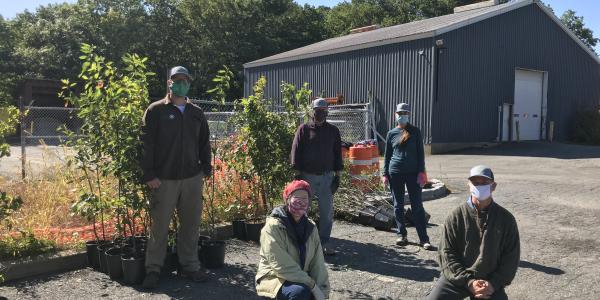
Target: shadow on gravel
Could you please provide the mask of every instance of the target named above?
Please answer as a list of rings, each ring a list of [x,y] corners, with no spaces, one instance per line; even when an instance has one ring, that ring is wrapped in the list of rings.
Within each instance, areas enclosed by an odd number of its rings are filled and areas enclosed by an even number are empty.
[[[227,265],[220,269],[214,269],[210,271],[211,277],[209,281],[202,283],[195,283],[178,277],[174,274],[161,278],[159,287],[155,290],[149,291],[144,289],[140,286],[134,286],[133,288],[142,293],[149,293],[162,295],[166,295],[172,299],[217,299],[221,300],[226,299],[262,299],[256,295],[254,284],[254,277],[256,273],[257,266],[253,264],[239,264]]]
[[[57,280],[61,278],[62,273],[51,273],[47,274],[29,277],[28,278],[16,281],[10,281],[3,284],[8,287],[13,287],[21,294],[25,297],[36,299],[42,298],[37,292],[35,288],[39,285],[44,283],[48,281]]]
[[[342,299],[364,300],[393,300],[393,298],[387,297],[374,297],[366,293],[348,290],[334,290],[337,292],[341,294],[343,294]]]
[[[450,152],[446,154],[459,155],[479,155],[502,156],[544,157],[563,159],[575,159],[596,158],[600,158],[600,146],[591,146],[571,144],[555,143],[541,142],[543,141],[534,142],[505,143],[495,147],[485,148],[474,148]]]
[[[526,261],[520,261],[519,266],[519,267],[523,268],[527,268],[550,275],[561,275],[565,273],[563,270],[557,268],[545,266],[534,263],[533,263]]]
[[[331,268],[336,271],[346,271],[359,270],[367,272],[386,276],[402,278],[415,281],[424,282],[431,282],[434,278],[439,276],[438,265],[436,261],[423,259],[419,258],[417,253],[402,251],[405,248],[390,248],[370,243],[360,243],[350,240],[331,238],[330,244],[338,253],[334,256],[327,257],[326,261],[332,265]]]

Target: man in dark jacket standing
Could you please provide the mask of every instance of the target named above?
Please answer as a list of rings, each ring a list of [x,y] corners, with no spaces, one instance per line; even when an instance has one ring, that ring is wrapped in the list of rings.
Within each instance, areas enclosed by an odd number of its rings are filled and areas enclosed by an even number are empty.
[[[290,156],[292,166],[297,172],[297,179],[303,179],[309,183],[314,193],[318,198],[319,212],[319,234],[325,255],[334,255],[335,251],[326,245],[330,238],[333,222],[333,195],[339,186],[340,180],[340,173],[343,168],[341,149],[341,136],[338,128],[326,121],[328,113],[328,104],[325,99],[320,98],[313,101],[312,105],[313,111],[313,118],[311,122],[299,126],[295,134]]]
[[[426,299],[463,299],[467,297],[482,299],[509,299],[503,289],[510,284],[516,274],[520,258],[520,247],[519,234],[516,221],[512,214],[495,202],[491,196],[496,187],[492,170],[488,167],[480,165],[471,169],[468,185],[471,193],[466,202],[461,205],[450,214],[445,222],[439,252],[440,263],[442,270],[442,275]]]
[[[186,96],[190,86],[191,78],[186,68],[179,66],[170,69],[169,92],[165,98],[151,104],[145,112],[142,131],[143,149],[143,156],[141,164],[143,171],[143,180],[152,190],[150,205],[150,213],[152,221],[150,236],[146,251],[146,277],[142,285],[149,289],[157,287],[161,268],[166,254],[169,223],[176,208],[180,222],[177,239],[177,248],[179,263],[182,268],[180,275],[198,282],[206,280],[208,274],[201,268],[198,258],[197,247],[202,206],[202,196],[203,178],[211,175],[211,154],[208,123],[201,108],[191,103]]]

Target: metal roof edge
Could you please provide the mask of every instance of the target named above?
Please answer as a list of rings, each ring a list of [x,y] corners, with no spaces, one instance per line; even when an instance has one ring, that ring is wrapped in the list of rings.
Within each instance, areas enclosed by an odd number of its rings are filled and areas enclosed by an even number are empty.
[[[535,0],[523,0],[511,4],[501,9],[495,10],[481,15],[476,17],[470,18],[465,20],[436,30],[436,35],[440,35],[463,27],[485,20],[517,9],[531,4],[535,2]]]
[[[427,38],[435,36],[434,30],[422,33],[416,34],[389,39],[366,43],[359,44],[346,47],[333,49],[324,51],[318,51],[295,56],[263,61],[255,61],[243,64],[243,68],[248,68],[274,64],[305,59],[322,56],[340,53],[386,45],[391,44]]]
[[[564,31],[573,39],[600,65],[600,57],[591,49],[580,40],[560,19],[543,4],[538,1],[540,0],[532,0],[536,5],[557,24]]]
[[[569,29],[563,24],[561,20],[538,0],[521,0],[505,7],[501,9],[497,10],[450,25],[444,27],[439,29],[418,34],[391,39],[360,44],[347,47],[339,48],[323,51],[319,51],[295,56],[263,61],[255,61],[243,64],[243,68],[248,68],[299,60],[316,57],[346,52],[390,44],[408,41],[437,36],[484,20],[524,7],[528,5],[535,4],[574,40],[600,65],[600,58],[588,47]]]

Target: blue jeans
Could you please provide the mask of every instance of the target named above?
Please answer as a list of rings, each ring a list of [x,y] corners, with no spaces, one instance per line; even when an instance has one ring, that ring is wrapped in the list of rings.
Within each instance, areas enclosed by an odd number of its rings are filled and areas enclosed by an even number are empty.
[[[426,228],[425,211],[423,207],[421,194],[422,190],[420,186],[417,182],[417,173],[412,173],[408,174],[390,174],[389,182],[394,202],[395,216],[399,235],[406,236],[407,234],[404,218],[404,205],[405,185],[408,190],[413,218],[418,235],[421,243],[429,242],[429,238],[427,234]]]
[[[317,197],[319,209],[319,232],[321,243],[324,247],[328,241],[329,241],[332,229],[333,221],[333,196],[331,186],[334,176],[334,172],[327,172],[322,175],[319,175],[307,173],[302,173],[303,178],[310,184],[312,192]]]
[[[289,281],[285,281],[279,291],[277,295],[277,300],[310,300],[312,295],[311,290],[309,287],[303,284],[290,282]]]

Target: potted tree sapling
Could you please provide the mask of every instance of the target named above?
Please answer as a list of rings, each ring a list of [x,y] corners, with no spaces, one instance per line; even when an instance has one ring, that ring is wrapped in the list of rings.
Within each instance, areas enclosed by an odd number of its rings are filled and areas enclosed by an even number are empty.
[[[200,240],[201,245],[200,258],[206,268],[219,268],[223,267],[225,260],[225,241],[214,239],[216,230],[215,231],[217,220],[217,210],[216,195],[215,191],[216,187],[216,177],[214,174],[205,180],[204,198],[205,200],[206,214],[208,219],[209,231],[209,235],[214,238],[206,240]],[[213,145],[211,150],[212,154],[212,165],[215,166],[217,153],[216,136],[212,135]]]

